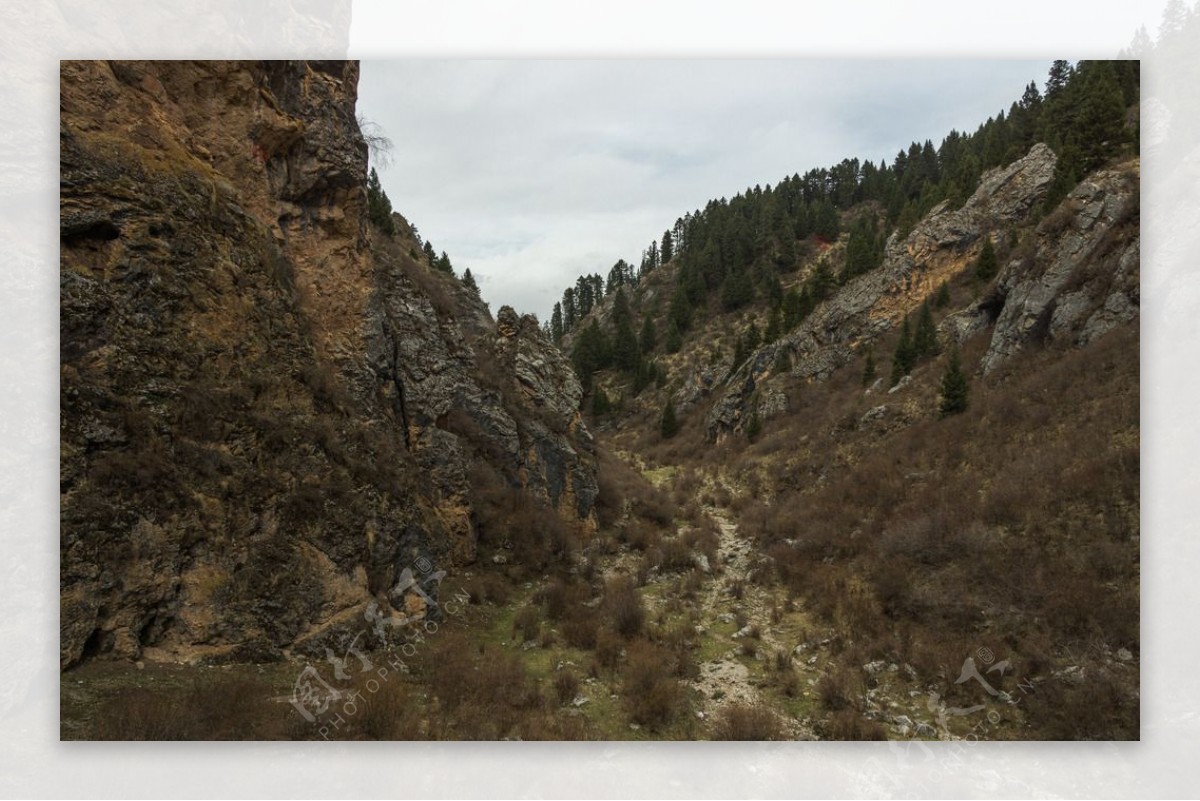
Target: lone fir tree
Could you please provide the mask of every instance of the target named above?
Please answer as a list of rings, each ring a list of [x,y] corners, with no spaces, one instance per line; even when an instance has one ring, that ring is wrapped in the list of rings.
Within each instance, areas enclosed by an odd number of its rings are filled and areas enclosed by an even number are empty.
[[[906,316],[902,324],[900,336],[893,359],[893,364],[890,385],[894,386],[905,376],[911,373],[916,361],[916,352],[908,317]]]
[[[913,343],[916,359],[921,359],[937,355],[940,349],[937,337],[937,331],[929,304],[926,300],[921,307]]]
[[[469,268],[467,268],[460,279],[462,284],[473,293],[477,295],[479,294],[479,288]]]
[[[969,383],[962,367],[959,349],[956,344],[952,349],[948,366],[942,378],[940,387],[941,399],[939,409],[941,416],[945,417],[963,412],[968,408]]]
[[[998,263],[992,240],[990,236],[985,236],[983,246],[976,262],[975,271],[976,275],[980,280],[987,281],[994,277],[998,270]]]
[[[669,439],[675,436],[679,430],[679,424],[676,415],[673,400],[668,399],[663,411],[660,423],[660,432],[663,439]]]
[[[876,376],[877,368],[873,348],[868,348],[866,354],[862,378],[862,384],[864,387],[869,386]]]

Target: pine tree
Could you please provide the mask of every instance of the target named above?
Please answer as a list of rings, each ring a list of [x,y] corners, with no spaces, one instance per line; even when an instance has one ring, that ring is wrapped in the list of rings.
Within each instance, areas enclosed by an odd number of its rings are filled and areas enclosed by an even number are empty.
[[[998,262],[990,234],[984,236],[984,243],[976,262],[975,269],[976,277],[983,281],[990,281],[996,274],[998,270]]]
[[[761,433],[763,425],[759,413],[756,408],[751,414],[746,426],[746,432],[747,438],[750,442],[754,442]]]
[[[692,312],[692,305],[684,288],[678,286],[673,294],[668,314],[670,325],[675,327],[677,333],[681,333],[689,328]]]
[[[790,373],[792,366],[792,360],[787,348],[782,347],[778,349],[774,365],[773,372],[780,375]]]
[[[596,386],[592,399],[592,413],[593,417],[600,417],[607,414],[611,411],[612,405],[610,400],[602,388]]]
[[[1087,173],[1103,165],[1109,157],[1119,152],[1126,140],[1125,127],[1125,104],[1122,90],[1111,61],[1089,61],[1081,65],[1078,111],[1075,117],[1074,140],[1080,151],[1082,173]]]
[[[813,306],[829,297],[836,287],[836,281],[830,269],[826,260],[822,259],[818,264],[805,288],[810,294]]]
[[[652,353],[657,343],[657,336],[655,327],[652,318],[647,314],[643,322],[639,339],[639,346],[642,354],[645,355]]]
[[[628,304],[625,308],[626,315],[618,316],[614,310],[614,331],[612,343],[612,361],[616,367],[628,373],[633,374],[639,365],[641,355],[637,336],[634,332],[628,313]],[[624,299],[623,291],[618,290],[618,299]]]
[[[956,344],[951,351],[949,363],[941,381],[941,399],[939,409],[941,416],[945,417],[965,411],[968,406],[969,383],[966,376],[962,369],[960,353]]]
[[[449,275],[454,275],[454,271],[449,258],[445,251],[442,251],[434,265],[437,270]]]
[[[802,308],[803,304],[800,292],[794,286],[787,291],[782,302],[782,323],[784,331],[790,331],[803,320]]]
[[[632,396],[636,397],[648,386],[654,381],[656,367],[653,361],[649,359],[643,359],[639,363],[637,368],[634,373],[632,387]]]
[[[893,364],[890,384],[894,386],[905,376],[911,372],[916,360],[911,330],[907,315],[903,320],[899,339],[893,359]]]
[[[368,205],[368,219],[384,233],[390,236],[395,234],[395,226],[392,217],[392,205],[382,187],[375,168],[371,168],[369,175],[367,187]]]
[[[727,276],[722,286],[721,298],[723,307],[727,311],[732,311],[752,301],[754,296],[753,285],[745,269],[736,269]]]
[[[667,353],[672,354],[677,353],[682,346],[682,335],[673,317],[669,322],[664,346]]]
[[[1045,86],[1044,96],[1048,99],[1056,95],[1067,86],[1074,71],[1068,60],[1053,60]]]
[[[469,268],[467,268],[464,272],[461,278],[462,284],[469,290],[476,295],[480,295],[480,291],[473,277]]]
[[[869,386],[876,376],[877,368],[873,350],[870,346],[867,350],[862,377],[862,384],[864,387]]]
[[[560,342],[564,333],[564,325],[562,307],[561,302],[556,302],[552,314],[550,322],[550,334],[552,341],[556,344]]]
[[[747,330],[745,336],[746,349],[748,354],[753,353],[762,344],[762,340],[760,332],[756,323],[752,323]]]
[[[422,252],[430,268],[434,268],[436,266],[437,256],[431,241],[426,240],[423,246]]]
[[[663,439],[669,439],[675,436],[679,430],[679,424],[677,420],[674,404],[672,399],[668,398],[663,411],[660,422],[660,433]]]
[[[666,230],[663,235],[660,251],[660,259],[662,264],[666,264],[671,261],[674,255],[674,243],[671,230]]]
[[[924,301],[921,307],[913,343],[913,347],[916,359],[918,360],[937,355],[940,349],[937,338],[937,331],[928,301]]]
[[[944,282],[940,285],[936,294],[934,303],[935,307],[940,309],[949,306],[951,299],[948,283]]]
[[[585,391],[590,390],[594,373],[609,366],[611,362],[611,351],[609,342],[594,318],[577,338],[572,349],[571,358]]]
[[[775,306],[769,312],[767,326],[763,336],[763,340],[764,344],[769,344],[776,341],[780,337],[782,327],[781,310],[779,306]]]

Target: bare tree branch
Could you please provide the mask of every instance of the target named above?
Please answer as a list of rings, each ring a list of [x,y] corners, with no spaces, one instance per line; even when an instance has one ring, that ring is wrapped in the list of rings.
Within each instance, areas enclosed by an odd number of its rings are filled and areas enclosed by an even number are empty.
[[[361,134],[368,147],[370,160],[380,167],[385,167],[391,165],[391,155],[393,143],[379,124],[367,119],[360,112],[356,118]]]

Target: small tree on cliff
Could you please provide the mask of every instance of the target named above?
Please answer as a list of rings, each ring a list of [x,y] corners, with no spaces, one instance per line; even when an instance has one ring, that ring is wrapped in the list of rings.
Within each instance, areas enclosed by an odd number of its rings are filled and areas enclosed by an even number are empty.
[[[467,268],[464,272],[461,278],[462,284],[474,294],[479,295],[479,289],[477,284],[473,277],[469,268]]]
[[[368,202],[368,220],[388,236],[395,235],[395,227],[392,217],[392,205],[382,187],[375,169],[371,168],[368,180],[367,190]]]
[[[966,376],[962,369],[960,353],[956,344],[951,351],[949,363],[941,381],[941,399],[939,409],[941,416],[945,417],[963,412],[968,408],[969,383]]]
[[[677,420],[673,400],[668,398],[662,414],[660,425],[660,432],[663,439],[669,439],[675,436],[679,430],[679,424]]]
[[[918,360],[937,355],[940,349],[937,337],[937,332],[928,299],[921,306],[913,342],[913,346]]]
[[[906,315],[902,324],[900,336],[893,359],[893,365],[890,384],[892,387],[912,371],[916,361],[916,355],[909,321]]]
[[[876,376],[877,368],[873,348],[869,346],[867,349],[862,377],[862,386],[869,386]]]
[[[998,270],[998,262],[990,234],[984,236],[984,243],[976,263],[975,271],[976,275],[980,280],[988,281],[995,276]]]

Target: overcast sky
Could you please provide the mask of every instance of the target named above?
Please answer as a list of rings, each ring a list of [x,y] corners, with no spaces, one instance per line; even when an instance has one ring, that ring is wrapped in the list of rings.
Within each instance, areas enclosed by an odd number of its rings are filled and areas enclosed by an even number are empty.
[[[458,272],[470,267],[494,313],[504,303],[545,320],[562,291],[582,272],[605,274],[619,257],[637,264],[642,250],[683,214],[717,198],[852,157],[890,160],[912,141],[940,140],[953,128],[967,132],[1012,103],[1032,79],[1043,85],[1049,61],[617,60],[571,61],[363,60],[359,91],[359,113],[381,126],[394,143],[390,164],[376,166],[391,202],[439,251],[446,250]]]

